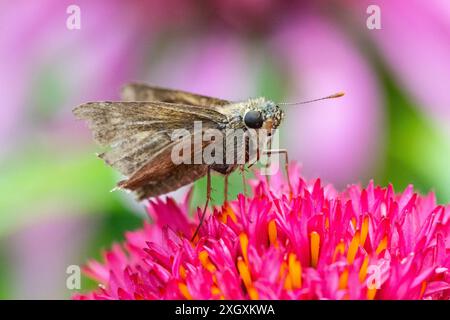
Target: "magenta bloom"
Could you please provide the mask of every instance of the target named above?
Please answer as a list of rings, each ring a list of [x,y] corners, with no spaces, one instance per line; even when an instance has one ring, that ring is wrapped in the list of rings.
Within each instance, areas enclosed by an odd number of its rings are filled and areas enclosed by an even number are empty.
[[[101,283],[100,288],[94,292],[76,296],[77,299],[450,299],[450,293],[450,240],[450,206],[436,206],[434,195],[420,196],[409,186],[403,193],[395,194],[392,185],[385,188],[375,186],[372,182],[364,189],[358,186],[349,186],[342,194],[329,185],[322,185],[320,180],[308,182],[301,178],[297,167],[291,167],[290,173],[294,191],[292,197],[281,176],[271,177],[270,188],[263,177],[252,182],[253,198],[241,196],[208,217],[194,242],[189,241],[197,222],[187,217],[187,201],[179,207],[171,198],[164,202],[156,199],[147,207],[154,224],[145,222],[143,229],[126,234],[126,244],[116,245],[105,255],[105,263],[89,262],[84,272]]]

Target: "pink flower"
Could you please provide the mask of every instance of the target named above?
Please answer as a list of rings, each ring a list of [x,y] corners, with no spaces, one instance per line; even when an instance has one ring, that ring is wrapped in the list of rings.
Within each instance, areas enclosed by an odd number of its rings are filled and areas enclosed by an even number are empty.
[[[169,198],[166,203],[158,199],[149,203],[148,212],[155,224],[145,223],[141,230],[127,233],[125,245],[115,245],[105,255],[105,263],[90,261],[84,272],[101,283],[100,288],[92,293],[76,295],[76,299],[444,299],[450,298],[450,256],[449,252],[450,206],[437,206],[433,194],[422,196],[415,194],[411,185],[401,194],[395,194],[392,186],[382,188],[371,183],[365,188],[350,185],[342,194],[329,185],[323,185],[320,180],[308,182],[301,178],[297,167],[292,166],[290,173],[294,191],[292,197],[281,175],[273,176],[269,187],[263,176],[252,182],[253,198],[240,196],[234,201],[213,212],[204,223],[197,238],[191,243],[190,238],[198,221],[187,217],[188,202],[178,206]]]

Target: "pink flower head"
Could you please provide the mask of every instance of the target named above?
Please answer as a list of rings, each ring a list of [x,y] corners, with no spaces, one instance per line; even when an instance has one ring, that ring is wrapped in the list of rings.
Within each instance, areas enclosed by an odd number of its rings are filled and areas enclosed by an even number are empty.
[[[170,199],[165,202],[158,199],[149,203],[148,212],[154,223],[145,223],[141,230],[127,233],[125,245],[116,245],[105,254],[105,263],[89,262],[84,272],[101,283],[100,288],[94,292],[77,295],[75,299],[446,299],[450,298],[450,253],[449,249],[450,207],[436,206],[434,195],[420,196],[410,187],[397,195],[391,185],[385,189],[370,182],[366,189],[355,185],[340,193],[330,185],[323,185],[319,179],[309,182],[300,177],[298,167],[290,166],[290,175],[294,191],[291,195],[282,175],[271,176],[270,186],[262,176],[252,182],[253,198],[241,196],[213,212],[205,221],[196,239],[189,241],[198,220],[188,218],[187,202],[180,206]]]

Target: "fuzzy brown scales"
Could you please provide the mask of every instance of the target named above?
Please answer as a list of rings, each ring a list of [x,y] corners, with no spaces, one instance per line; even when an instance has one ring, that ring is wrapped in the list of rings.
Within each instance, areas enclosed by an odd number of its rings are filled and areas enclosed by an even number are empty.
[[[110,146],[111,149],[99,155],[107,163],[126,176],[130,176],[148,162],[152,160],[162,150],[172,144],[171,135],[173,130],[180,129],[193,130],[193,121],[202,121],[203,128],[216,128],[217,124],[226,121],[225,116],[215,110],[187,105],[173,104],[161,102],[102,102],[84,104],[74,109],[74,114],[81,119],[87,120],[90,128],[93,132],[94,139],[103,146]]]
[[[185,164],[181,164],[176,167],[166,176],[156,180],[151,181],[148,183],[138,187],[134,191],[139,200],[145,199],[167,193],[176,190],[181,187],[189,184],[206,175],[208,169],[208,165]],[[186,174],[187,171],[190,174]]]

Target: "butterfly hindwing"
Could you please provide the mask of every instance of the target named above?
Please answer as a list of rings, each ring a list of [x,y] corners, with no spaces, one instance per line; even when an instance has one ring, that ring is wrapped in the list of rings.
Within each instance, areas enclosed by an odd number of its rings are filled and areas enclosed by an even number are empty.
[[[224,106],[232,103],[226,100],[225,100],[178,90],[167,89],[139,83],[131,83],[122,88],[122,96],[125,101],[157,101],[182,104],[187,105],[200,106],[208,108],[212,108],[220,106]]]

